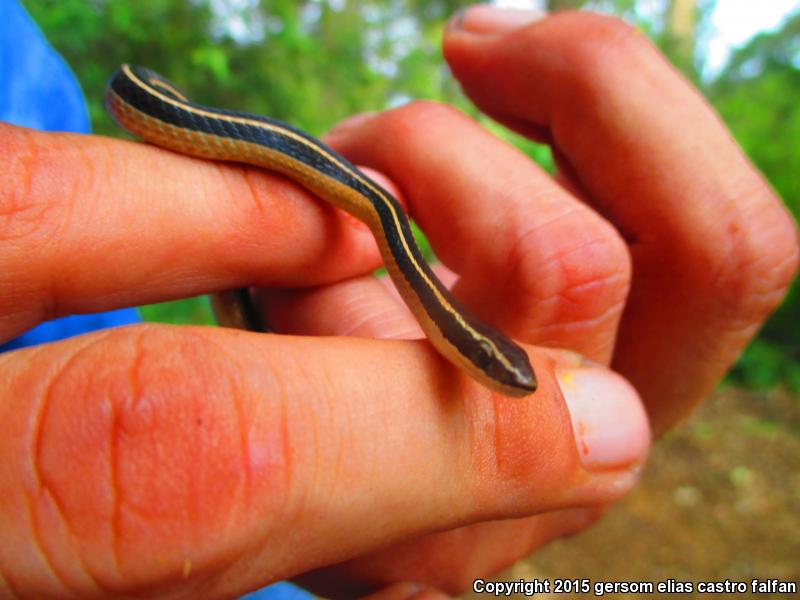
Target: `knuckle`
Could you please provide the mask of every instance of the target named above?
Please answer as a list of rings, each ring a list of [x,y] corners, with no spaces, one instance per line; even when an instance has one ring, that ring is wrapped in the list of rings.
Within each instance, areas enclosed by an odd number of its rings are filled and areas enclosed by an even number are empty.
[[[581,12],[580,11],[570,13],[571,18],[578,22],[582,30],[591,32],[593,41],[609,43],[610,42],[616,43],[621,40],[632,39],[638,39],[642,36],[635,27],[621,18],[614,16],[588,12]]]
[[[100,560],[91,567],[101,572],[99,579],[148,565],[179,572],[184,559],[180,549],[200,541],[200,548],[232,523],[253,518],[248,509],[258,500],[258,514],[280,514],[285,496],[285,449],[280,422],[268,422],[266,435],[253,436],[254,411],[265,411],[255,396],[259,390],[237,373],[235,357],[203,331],[145,325],[106,332],[81,346],[53,375],[43,397],[35,466],[40,483],[54,499],[69,531],[84,538],[83,542],[96,545],[94,556],[111,556],[110,564]],[[91,492],[80,482],[92,481]]]
[[[719,275],[711,281],[714,295],[719,298],[722,312],[725,317],[743,321],[742,326],[762,320],[777,307],[791,284],[797,272],[800,259],[797,228],[778,198],[763,185],[759,191],[748,194],[748,205],[767,207],[756,216],[740,214],[727,223],[725,232],[727,252],[717,256],[717,261],[721,261],[718,271]]]
[[[40,167],[44,152],[36,133],[21,128],[0,124],[0,160],[5,166],[5,183],[0,193],[0,238],[3,242],[16,244],[21,238],[26,238],[40,231],[43,225],[49,221],[48,216],[54,205],[38,194],[40,180],[42,172]]]
[[[390,111],[384,114],[385,124],[391,134],[405,137],[418,134],[428,128],[438,126],[444,123],[464,118],[463,114],[453,107],[438,102],[427,100],[416,100]]]
[[[537,314],[544,331],[548,324],[561,327],[595,326],[606,320],[618,319],[620,315],[631,284],[632,269],[629,249],[617,230],[607,222],[596,217],[583,207],[575,206],[559,213],[549,221],[532,228],[523,229],[512,249],[510,260],[515,269],[515,282],[523,292],[518,295]]]
[[[111,155],[104,146],[89,138],[78,141],[58,134],[36,132],[23,128],[0,124],[0,162],[6,183],[0,191],[0,264],[6,277],[0,276],[0,313],[16,314],[25,319],[42,321],[74,312],[68,302],[68,287],[73,286],[83,271],[55,271],[54,266],[71,268],[71,262],[49,260],[55,256],[70,257],[77,241],[84,239],[86,224],[96,220],[93,213],[105,191],[103,182],[110,180],[108,171],[116,157]]]
[[[70,280],[61,272],[53,272],[52,261],[36,259],[47,256],[58,246],[61,255],[71,255],[70,249],[62,247],[70,244],[71,233],[91,222],[92,199],[100,196],[103,185],[97,169],[107,168],[113,159],[102,152],[87,150],[81,146],[92,146],[91,140],[81,144],[71,143],[57,134],[45,134],[11,126],[1,126],[0,131],[0,160],[4,166],[7,183],[0,192],[0,286],[0,313],[19,313],[19,307],[24,305],[26,313],[42,320],[72,312],[69,306],[61,306],[62,286]]]
[[[34,237],[43,244],[59,243],[71,226],[84,226],[106,192],[106,183],[113,179],[109,174],[122,158],[117,149],[95,139],[68,139],[61,134],[43,133],[5,125],[0,128],[0,159],[4,165],[7,184],[0,193],[0,236],[7,241]]]
[[[580,81],[598,85],[608,78],[607,74],[630,66],[643,55],[652,53],[654,47],[640,31],[620,18],[584,12],[569,12],[562,15],[563,23],[572,43],[563,46],[565,60],[570,66],[570,72]]]

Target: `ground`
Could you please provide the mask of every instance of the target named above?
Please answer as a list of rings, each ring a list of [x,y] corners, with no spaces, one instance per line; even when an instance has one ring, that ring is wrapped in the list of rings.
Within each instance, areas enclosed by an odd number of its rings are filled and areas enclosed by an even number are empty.
[[[773,578],[800,583],[800,399],[782,391],[757,393],[728,388],[715,394],[684,424],[656,444],[638,488],[610,511],[598,525],[579,535],[552,544],[505,572],[502,579],[589,578],[593,583],[599,581],[746,581]],[[692,594],[607,594],[608,598],[696,597]],[[536,598],[595,597],[591,594],[551,594]],[[745,597],[719,594],[712,597]]]

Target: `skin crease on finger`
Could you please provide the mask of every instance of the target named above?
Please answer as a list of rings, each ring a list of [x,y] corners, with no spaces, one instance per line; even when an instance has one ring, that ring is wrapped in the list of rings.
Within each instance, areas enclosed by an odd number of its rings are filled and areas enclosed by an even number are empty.
[[[568,415],[556,383],[545,375],[536,404],[496,397],[458,373],[422,342],[295,338],[222,330],[148,325],[111,330],[0,357],[0,377],[8,383],[0,417],[10,435],[0,440],[0,525],[6,542],[0,548],[0,571],[8,587],[42,596],[70,590],[85,594],[200,587],[222,595],[344,559],[405,537],[485,519],[611,500],[627,490],[634,478],[620,471],[590,475],[579,464]],[[532,356],[542,375],[552,370],[552,358]],[[393,395],[385,395],[387,365],[391,365]],[[343,369],[343,365],[362,364],[364,369]]]

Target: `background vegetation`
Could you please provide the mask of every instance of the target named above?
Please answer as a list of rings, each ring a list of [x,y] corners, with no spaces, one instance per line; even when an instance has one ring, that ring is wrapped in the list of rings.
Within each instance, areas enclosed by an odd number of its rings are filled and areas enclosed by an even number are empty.
[[[25,6],[74,69],[86,93],[95,132],[120,136],[101,105],[105,81],[121,62],[151,66],[206,103],[272,115],[319,135],[339,120],[355,112],[380,109],[418,98],[439,99],[479,117],[460,93],[439,55],[441,29],[449,16],[468,2],[453,0],[23,0]],[[594,0],[549,0],[543,3],[550,9],[582,6],[624,16],[653,38],[680,69],[697,84],[721,114],[735,136],[797,217],[800,213],[800,9],[776,32],[762,34],[735,52],[726,67],[715,73],[709,72],[706,55],[712,0]],[[758,389],[782,384],[800,392],[800,286],[796,281],[790,296],[743,355],[731,375],[732,380]],[[207,322],[209,317],[205,302],[199,298],[142,308],[145,319],[178,322]],[[550,167],[549,151],[486,123],[501,135],[513,141],[540,163]]]

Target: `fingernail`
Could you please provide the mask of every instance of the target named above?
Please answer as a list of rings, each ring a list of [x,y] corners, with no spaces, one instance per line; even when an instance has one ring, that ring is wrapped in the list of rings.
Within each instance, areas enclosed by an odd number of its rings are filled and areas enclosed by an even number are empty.
[[[363,112],[355,114],[341,121],[332,128],[329,132],[329,134],[337,134],[356,127],[370,120],[376,113],[372,111]]]
[[[453,15],[447,25],[447,30],[459,30],[479,34],[498,34],[512,31],[539,20],[547,16],[546,11],[505,8],[481,4],[462,9]]]
[[[578,451],[583,465],[590,470],[600,470],[639,466],[643,463],[650,445],[650,430],[646,413],[635,389],[622,377],[607,369],[587,366],[579,369],[564,369],[557,372],[558,381],[569,410]]]

